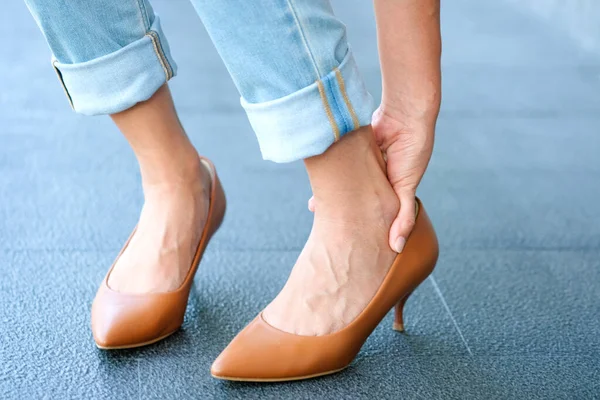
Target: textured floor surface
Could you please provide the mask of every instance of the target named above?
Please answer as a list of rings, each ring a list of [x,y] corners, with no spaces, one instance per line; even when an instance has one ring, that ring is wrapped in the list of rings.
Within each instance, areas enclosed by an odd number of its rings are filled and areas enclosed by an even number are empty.
[[[305,206],[310,192],[301,163],[278,165],[262,161],[254,137],[226,71],[188,2],[160,0],[155,1],[181,72],[171,85],[183,122],[200,151],[215,160],[230,200],[226,222],[208,249],[196,279],[182,331],[159,344],[135,351],[103,352],[94,347],[89,327],[89,311],[95,290],[136,221],[142,199],[133,153],[106,117],[89,118],[72,114],[48,62],[49,50],[22,2],[8,2],[0,13],[0,33],[3,38],[0,67],[0,399],[190,399],[195,398],[268,399],[505,399],[600,398],[600,56],[588,53],[565,33],[510,2],[454,0],[443,2],[444,62],[444,97],[434,158],[419,191],[438,230],[442,249],[438,267],[407,304],[407,335],[391,331],[391,315],[376,329],[351,367],[344,373],[304,382],[260,385],[221,382],[210,378],[209,365],[222,348],[279,291],[310,229],[311,217]],[[349,36],[370,90],[379,97],[380,88],[371,3],[358,0],[339,0],[334,4],[349,27]]]

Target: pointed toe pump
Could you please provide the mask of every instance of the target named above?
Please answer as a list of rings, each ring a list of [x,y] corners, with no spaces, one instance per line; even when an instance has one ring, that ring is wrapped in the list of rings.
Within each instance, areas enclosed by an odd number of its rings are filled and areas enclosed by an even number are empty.
[[[214,362],[210,373],[216,378],[228,380],[266,382],[300,380],[334,373],[343,370],[351,363],[368,337],[385,316],[390,309],[395,308],[394,330],[403,331],[402,309],[407,299],[417,286],[423,282],[433,271],[438,257],[438,242],[432,225],[420,201],[417,199],[416,223],[402,253],[398,254],[374,297],[358,317],[344,328],[331,334],[320,336],[301,336],[282,331],[268,324],[260,313],[245,329],[240,332]]]
[[[178,289],[168,292],[146,293],[124,293],[113,291],[108,284],[109,276],[115,265],[115,261],[100,286],[92,306],[92,315],[91,319],[93,336],[98,347],[102,349],[120,349],[144,346],[158,341],[172,334],[179,329],[182,324],[192,283],[201,258],[210,239],[219,227],[224,217],[226,204],[225,196],[214,166],[209,160],[202,158],[202,165],[210,172],[211,184],[208,217],[194,257],[186,278]],[[131,239],[133,232],[117,258],[121,256]]]

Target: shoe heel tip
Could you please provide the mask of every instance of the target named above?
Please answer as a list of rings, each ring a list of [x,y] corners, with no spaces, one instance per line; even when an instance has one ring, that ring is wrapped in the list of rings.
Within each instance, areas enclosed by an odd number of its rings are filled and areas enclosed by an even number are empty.
[[[393,330],[400,332],[405,332],[404,325],[400,323],[394,322],[393,325]]]

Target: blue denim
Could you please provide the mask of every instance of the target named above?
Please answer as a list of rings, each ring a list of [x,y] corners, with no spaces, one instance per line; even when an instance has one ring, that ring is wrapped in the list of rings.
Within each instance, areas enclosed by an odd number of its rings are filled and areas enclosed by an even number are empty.
[[[320,154],[346,133],[369,124],[374,107],[372,98],[366,90],[346,38],[345,26],[334,14],[328,0],[256,0],[250,1],[228,0],[191,0],[195,7],[235,83],[241,95],[241,103],[258,138],[263,158],[279,162],[288,162]],[[177,68],[160,25],[160,20],[147,0],[25,0],[53,51],[53,64],[74,110],[89,115],[117,113],[150,98],[160,86],[176,75]]]

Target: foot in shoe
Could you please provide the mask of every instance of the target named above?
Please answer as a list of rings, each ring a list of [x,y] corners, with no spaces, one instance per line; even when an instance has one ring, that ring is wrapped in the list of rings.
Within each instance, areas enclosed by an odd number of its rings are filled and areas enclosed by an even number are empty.
[[[109,277],[108,284],[111,289],[119,292],[132,293],[165,292],[177,289],[185,279],[190,268],[207,219],[210,191],[210,174],[199,160],[195,160],[192,167],[180,170],[174,176],[164,175],[159,179],[149,179],[143,183],[145,201],[136,230],[127,247],[119,258]]]
[[[300,335],[325,335],[342,329],[354,320],[364,309],[376,293],[397,254],[389,248],[388,234],[391,224],[397,214],[399,206],[398,200],[384,173],[384,167],[379,150],[373,141],[369,126],[348,135],[322,155],[305,160],[314,194],[315,211],[312,231],[282,291],[263,312],[264,319],[271,325],[283,331]]]

